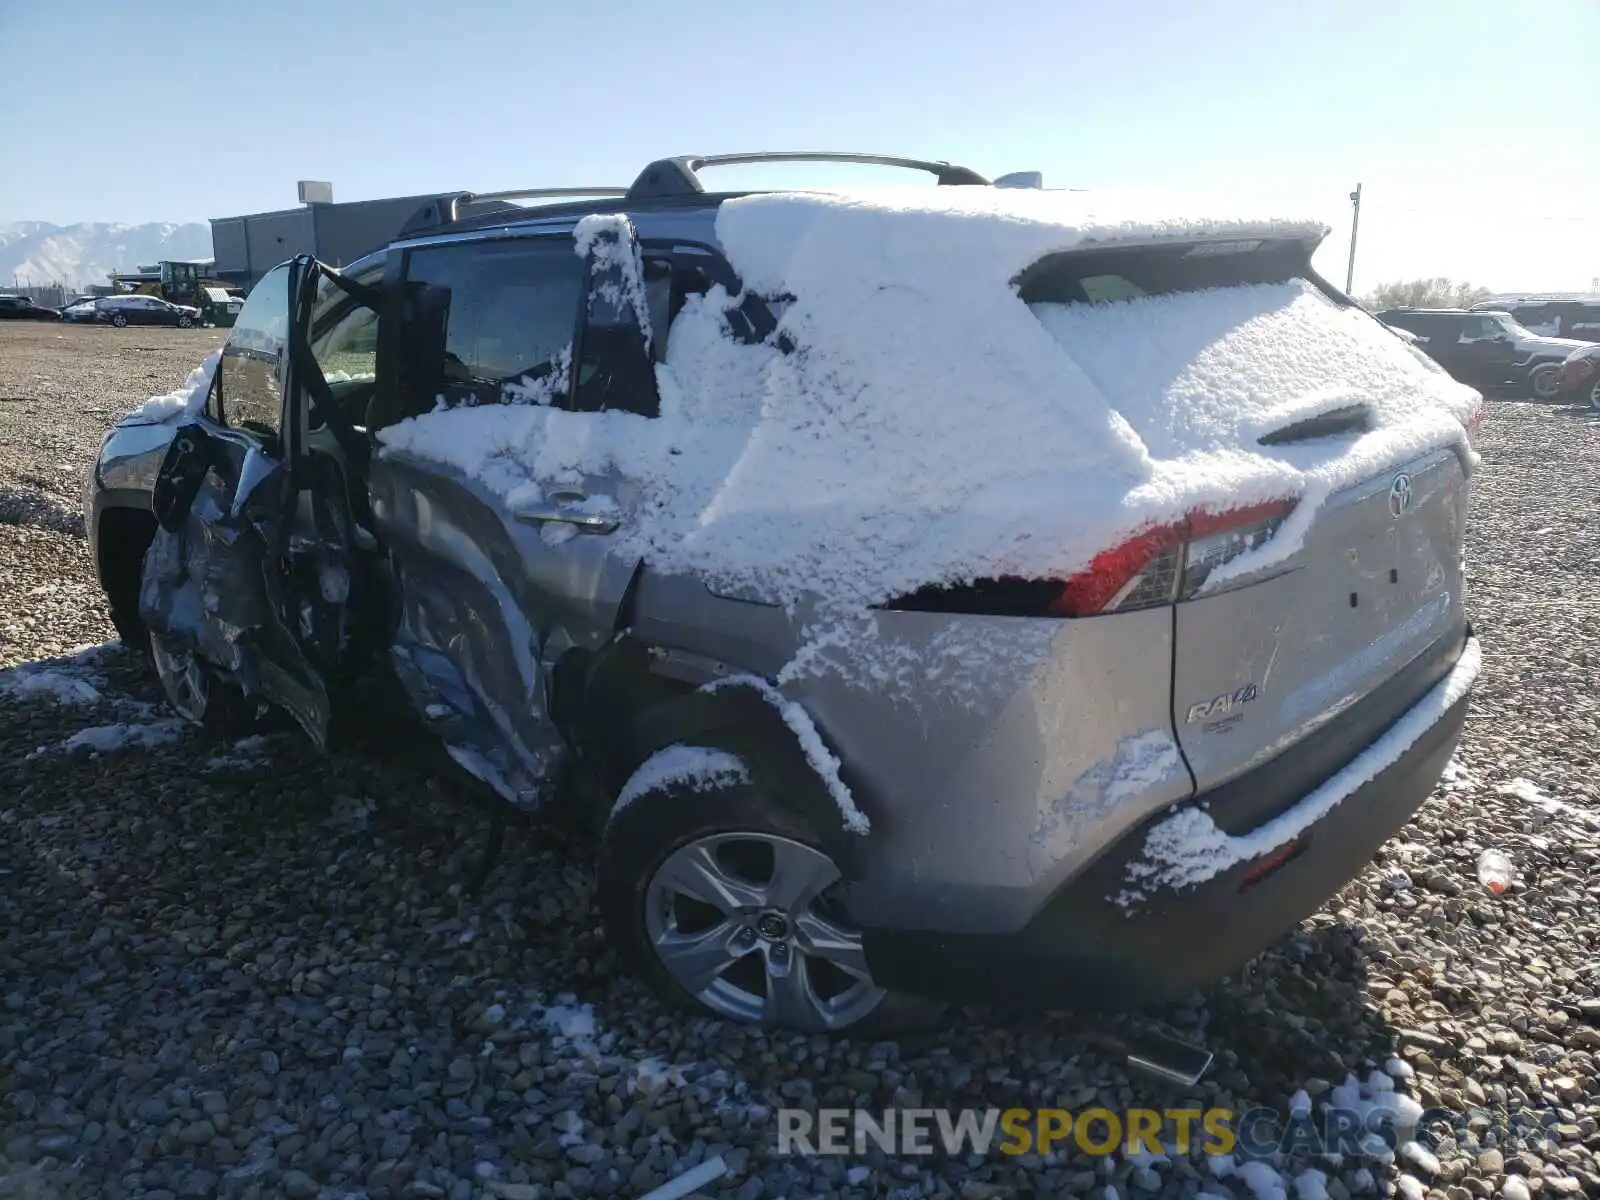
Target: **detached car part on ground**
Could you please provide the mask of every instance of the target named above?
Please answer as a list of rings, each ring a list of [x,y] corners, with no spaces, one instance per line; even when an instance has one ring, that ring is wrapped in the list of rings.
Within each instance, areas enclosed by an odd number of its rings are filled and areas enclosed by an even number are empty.
[[[252,292],[219,359],[107,435],[87,494],[88,531],[115,622],[129,642],[145,641],[173,705],[196,722],[233,730],[270,705],[323,744],[359,681],[387,676],[455,761],[513,805],[541,804],[558,774],[603,823],[598,892],[610,936],[664,992],[728,1017],[817,1030],[895,1023],[928,998],[1128,1007],[1172,999],[1232,971],[1326,901],[1425,800],[1454,748],[1479,658],[1462,610],[1461,550],[1474,400],[1309,271],[1320,227],[1234,221],[1071,226],[1073,199],[1009,198],[963,177],[930,200],[852,208],[821,197],[700,195],[692,164],[667,159],[619,199],[526,210],[467,202],[343,273],[301,258],[272,271]],[[1302,380],[1277,407],[1232,412],[1208,372],[1216,361]],[[1161,460],[1173,513],[1133,521],[1119,488]],[[1186,445],[1254,464],[1250,475],[1181,474]],[[1042,564],[1081,537],[1109,539],[1058,575]],[[927,384],[953,371],[991,380],[986,396]],[[955,548],[978,575],[933,567],[923,544]],[[928,239],[903,258],[885,230],[916,228]],[[927,350],[944,320],[981,334]],[[1311,385],[1331,360],[1357,394]],[[1137,338],[1153,379],[1116,346]],[[1103,436],[1085,471],[1069,448]],[[1183,423],[1221,403],[1203,438]],[[822,255],[786,268],[763,253]],[[906,355],[878,371],[859,354]]]

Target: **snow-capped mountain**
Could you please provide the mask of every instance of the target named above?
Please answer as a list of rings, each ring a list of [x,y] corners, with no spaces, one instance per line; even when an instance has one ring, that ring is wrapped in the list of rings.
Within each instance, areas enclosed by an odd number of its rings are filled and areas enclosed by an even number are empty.
[[[162,260],[209,259],[212,254],[210,227],[205,224],[152,223],[136,225],[96,222],[59,226],[37,221],[0,223],[0,289],[16,284],[60,284],[73,288],[106,282],[110,272],[136,269]]]

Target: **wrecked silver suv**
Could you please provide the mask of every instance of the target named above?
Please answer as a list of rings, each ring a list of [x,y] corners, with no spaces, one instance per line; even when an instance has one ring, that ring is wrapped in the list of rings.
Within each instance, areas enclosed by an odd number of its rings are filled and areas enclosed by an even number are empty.
[[[816,1030],[894,1020],[919,996],[1128,1006],[1183,994],[1234,969],[1338,890],[1427,797],[1455,745],[1479,657],[1463,616],[1461,547],[1476,400],[1313,273],[1316,223],[1175,213],[993,185],[963,167],[908,161],[944,186],[886,196],[705,193],[697,172],[719,160],[671,159],[594,198],[462,197],[421,214],[391,247],[341,271],[301,257],[274,269],[251,293],[224,349],[181,392],[149,402],[107,436],[90,488],[89,533],[115,622],[128,641],[146,642],[171,703],[191,720],[226,728],[270,705],[322,743],[355,682],[382,672],[462,767],[515,806],[538,806],[563,763],[600,807],[599,899],[611,938],[664,991],[720,1015]]]

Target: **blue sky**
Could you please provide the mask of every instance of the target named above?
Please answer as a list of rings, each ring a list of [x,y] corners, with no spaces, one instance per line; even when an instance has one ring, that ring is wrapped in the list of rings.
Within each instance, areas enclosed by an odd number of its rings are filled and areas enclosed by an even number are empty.
[[[45,0],[2,0],[0,33],[0,220],[195,220],[294,205],[297,178],[331,179],[337,199],[541,184],[626,184],[647,160],[664,154],[771,148],[844,148],[948,158],[990,173],[1039,168],[1050,186],[1191,188],[1320,215],[1336,228],[1318,263],[1342,283],[1351,187],[1366,185],[1355,290],[1398,276],[1449,274],[1497,288],[1585,288],[1600,273],[1599,4],[1596,0],[1210,0],[1015,0],[986,4],[912,0],[809,0],[805,4],[450,1],[74,4]],[[840,178],[826,172],[722,174],[719,184],[825,184]]]

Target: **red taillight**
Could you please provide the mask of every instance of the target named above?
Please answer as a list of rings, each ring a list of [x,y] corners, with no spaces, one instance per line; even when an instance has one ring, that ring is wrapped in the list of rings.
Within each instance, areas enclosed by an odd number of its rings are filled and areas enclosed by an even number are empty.
[[[1171,560],[1170,582],[1176,582],[1176,550],[1181,542],[1177,526],[1160,526],[1138,534],[1121,544],[1096,555],[1089,567],[1068,579],[1048,609],[1053,615],[1082,616],[1109,610],[1129,586],[1142,582],[1153,566],[1159,570]],[[1151,580],[1155,588],[1160,590],[1162,579]]]
[[[1148,527],[1095,556],[1087,567],[1065,581],[1008,575],[945,586],[932,584],[884,604],[888,610],[1013,617],[1080,617],[1167,605],[1197,595],[1219,568],[1258,547],[1274,535],[1296,503],[1288,500],[1241,507],[1219,513],[1195,510],[1179,522]]]
[[[1097,555],[1086,569],[1068,579],[1050,606],[1050,614],[1075,617],[1163,605],[1194,594],[1219,567],[1260,546],[1273,535],[1296,504],[1290,499],[1247,506],[1216,513],[1196,509],[1180,524],[1150,528]]]
[[[1484,410],[1484,402],[1480,397],[1469,410],[1464,422],[1469,446],[1476,448]]]

